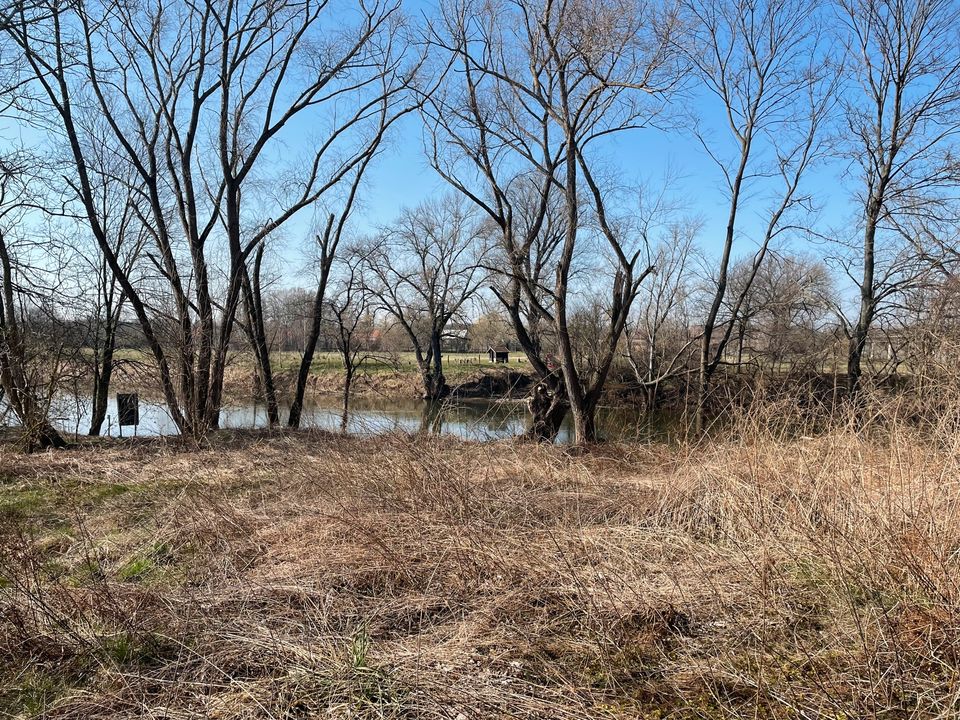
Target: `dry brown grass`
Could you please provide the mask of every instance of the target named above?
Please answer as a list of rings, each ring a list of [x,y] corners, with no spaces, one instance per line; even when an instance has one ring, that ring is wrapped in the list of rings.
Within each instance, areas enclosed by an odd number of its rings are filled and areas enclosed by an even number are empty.
[[[509,443],[482,444],[399,436],[365,439],[318,434],[228,436],[199,451],[148,440],[132,447],[111,444],[34,457],[5,455],[0,461],[0,510],[5,528],[0,566],[0,708],[10,714],[64,718],[492,718],[949,718],[960,708],[958,447],[947,433],[936,437],[895,424],[873,434],[838,427],[820,436],[783,439],[755,413],[753,423],[701,447],[609,446],[575,458],[561,449]]]

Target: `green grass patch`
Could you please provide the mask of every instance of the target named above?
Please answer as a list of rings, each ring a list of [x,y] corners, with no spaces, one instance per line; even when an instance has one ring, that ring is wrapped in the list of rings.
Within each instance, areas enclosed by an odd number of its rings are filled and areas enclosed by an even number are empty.
[[[168,544],[161,542],[156,542],[148,549],[135,555],[122,565],[117,572],[118,579],[128,582],[141,582],[157,578],[158,573],[162,572],[165,566],[169,565],[173,560],[173,554]]]
[[[7,486],[0,489],[0,517],[17,520],[27,519],[49,509],[56,504],[57,494],[52,488],[42,487]]]
[[[9,521],[20,521],[39,520],[43,525],[54,526],[62,525],[70,514],[63,511],[71,507],[95,508],[126,494],[131,490],[130,486],[119,483],[102,483],[93,484],[74,481],[59,481],[55,484],[32,483],[8,484],[0,485],[0,518],[5,518]]]
[[[54,703],[72,688],[65,673],[56,668],[35,667],[26,670],[11,678],[0,679],[0,717],[21,718],[34,718],[45,717]]]

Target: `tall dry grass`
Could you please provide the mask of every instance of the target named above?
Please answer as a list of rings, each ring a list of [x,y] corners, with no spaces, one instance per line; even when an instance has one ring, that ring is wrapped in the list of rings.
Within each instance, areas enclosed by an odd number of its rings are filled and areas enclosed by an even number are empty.
[[[707,442],[672,446],[601,446],[584,455],[519,443],[476,444],[400,436],[362,439],[320,434],[228,436],[199,451],[154,441],[0,460],[3,549],[0,559],[0,706],[10,715],[68,718],[390,718],[947,718],[957,716],[960,698],[958,441],[948,412],[918,422],[916,408],[866,401],[856,410],[807,421],[786,400],[755,408]]]

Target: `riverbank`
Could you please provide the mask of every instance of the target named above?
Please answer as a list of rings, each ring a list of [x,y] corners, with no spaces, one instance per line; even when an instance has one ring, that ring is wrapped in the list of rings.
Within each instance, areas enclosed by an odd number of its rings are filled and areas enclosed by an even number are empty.
[[[953,715],[960,685],[960,494],[956,439],[922,437],[898,426],[872,436],[838,429],[818,437],[779,442],[759,418],[753,428],[703,446],[608,445],[583,455],[517,442],[482,444],[401,435],[367,438],[322,434],[221,433],[199,451],[174,440],[98,441],[72,450],[28,456],[0,452],[0,715],[69,718],[492,718],[933,718]]]
[[[523,398],[531,383],[529,365],[519,357],[506,364],[491,363],[483,353],[449,353],[444,360],[445,375],[453,395],[464,398]],[[353,381],[351,391],[352,395],[397,399],[420,398],[423,392],[422,379],[412,353],[397,353],[391,357],[374,358],[362,363]],[[125,350],[119,352],[112,384],[112,391],[137,392],[145,396],[159,399],[161,395],[152,358],[141,351]],[[224,374],[224,392],[229,400],[247,400],[258,393],[258,388],[253,355],[247,352],[236,352],[231,357]],[[314,359],[307,383],[307,395],[339,396],[343,393],[344,377],[342,362],[336,353],[322,352]],[[298,353],[278,352],[273,355],[274,381],[278,397],[285,400],[293,396],[300,360]],[[77,370],[77,391],[86,392],[90,381],[83,370]]]
[[[738,367],[721,367],[713,378],[713,390],[710,404],[718,412],[732,404],[741,404],[744,398],[770,394],[802,394],[819,403],[829,404],[845,393],[846,377],[842,374],[809,371],[789,373],[774,373],[749,365]],[[444,356],[444,373],[453,396],[462,399],[525,399],[534,381],[529,364],[521,354],[514,353],[507,364],[493,363],[482,353],[449,353]],[[362,364],[351,386],[351,395],[403,400],[423,397],[422,379],[412,353],[406,352],[370,359]],[[137,392],[147,398],[162,399],[152,358],[141,351],[119,350],[111,388],[113,392]],[[250,352],[236,352],[231,355],[224,376],[224,393],[229,403],[245,402],[259,395],[254,359]],[[322,352],[315,357],[307,383],[307,396],[342,396],[344,383],[342,361],[336,353]],[[639,383],[632,369],[622,364],[616,364],[609,375],[605,395],[609,403],[644,404],[649,389]],[[293,394],[300,362],[299,353],[277,351],[273,356],[274,384],[281,403],[289,401]],[[681,373],[660,383],[658,387],[658,408],[677,411],[683,409],[693,388],[690,383],[695,375]],[[69,390],[88,394],[90,381],[82,368],[74,373],[75,384]],[[895,388],[911,381],[911,375],[886,377],[879,385]]]

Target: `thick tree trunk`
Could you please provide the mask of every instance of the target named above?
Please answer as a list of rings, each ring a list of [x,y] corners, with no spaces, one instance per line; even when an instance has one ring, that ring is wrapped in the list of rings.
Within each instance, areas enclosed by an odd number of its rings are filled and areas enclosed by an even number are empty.
[[[847,382],[848,390],[851,395],[856,395],[859,391],[862,375],[862,360],[866,345],[866,326],[859,323],[852,333],[849,343],[847,363]]]
[[[573,412],[574,433],[576,445],[580,446],[592,444],[597,441],[595,412],[595,408],[588,406],[584,406]]]
[[[16,332],[0,324],[0,385],[11,409],[21,425],[22,430],[21,443],[27,452],[46,449],[51,447],[58,448],[64,447],[68,444],[49,421],[45,409],[41,408],[28,383],[20,358],[14,355],[20,348],[19,341],[15,338]],[[0,313],[0,322],[4,314]]]
[[[51,424],[35,399],[30,394],[30,389],[25,386],[20,386],[14,378],[20,374],[15,371],[12,372],[3,357],[0,357],[0,378],[10,406],[21,425],[22,433],[20,442],[26,452],[66,447],[67,443],[59,432]]]
[[[431,364],[425,367],[421,372],[423,388],[423,393],[422,398],[429,401],[442,399],[449,394],[449,388],[446,383],[442,370]]]
[[[421,365],[421,372],[424,391],[423,400],[441,400],[449,394],[449,389],[444,376],[442,364],[442,355],[441,336],[439,330],[431,333],[431,344],[430,353],[425,361]]]
[[[535,440],[542,442],[553,442],[561,428],[569,409],[564,386],[561,380],[554,375],[550,375],[538,382],[528,400],[529,408],[534,420],[527,435]]]
[[[26,452],[40,451],[52,448],[62,448],[67,447],[67,443],[60,433],[44,419],[38,427],[30,429],[25,436],[24,440]]]

